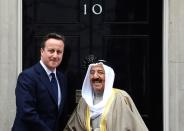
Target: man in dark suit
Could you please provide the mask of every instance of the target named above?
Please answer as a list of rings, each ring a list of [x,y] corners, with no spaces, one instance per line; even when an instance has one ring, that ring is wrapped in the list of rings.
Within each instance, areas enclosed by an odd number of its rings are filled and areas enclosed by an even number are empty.
[[[64,51],[64,36],[54,33],[50,33],[45,36],[41,45],[41,60],[35,65],[30,68],[25,70],[19,75],[15,92],[16,94],[16,107],[17,105],[16,113],[16,117],[11,131],[55,131],[62,130],[63,126],[65,126],[66,119],[65,115],[66,115],[65,109],[66,97],[66,81],[64,75],[56,69],[60,64],[62,60]]]

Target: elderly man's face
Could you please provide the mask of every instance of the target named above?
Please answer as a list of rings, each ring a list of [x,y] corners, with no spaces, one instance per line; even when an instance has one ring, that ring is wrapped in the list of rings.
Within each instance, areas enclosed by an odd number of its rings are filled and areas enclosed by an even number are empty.
[[[105,72],[103,67],[102,64],[99,64],[92,66],[90,72],[90,81],[91,85],[93,88],[93,89],[96,93],[100,93],[104,91],[105,83]]]

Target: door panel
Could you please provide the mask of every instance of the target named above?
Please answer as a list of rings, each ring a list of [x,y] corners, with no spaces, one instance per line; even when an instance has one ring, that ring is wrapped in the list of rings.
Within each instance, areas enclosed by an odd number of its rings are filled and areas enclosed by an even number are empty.
[[[66,35],[66,46],[63,61],[59,68],[67,74],[68,80],[68,86],[70,93],[68,100],[70,104],[70,115],[75,107],[76,105],[76,89],[80,91],[85,72],[81,67],[84,57],[90,54],[94,54],[101,58],[109,61],[114,69],[116,75],[114,87],[125,90],[130,94],[150,131],[162,131],[163,127],[162,122],[163,118],[162,107],[162,1],[158,2],[151,0],[143,0],[139,1],[133,0],[80,0],[82,1],[74,0],[23,0],[23,69],[29,67],[40,60],[40,46],[41,38],[46,34],[50,32],[57,32]]]

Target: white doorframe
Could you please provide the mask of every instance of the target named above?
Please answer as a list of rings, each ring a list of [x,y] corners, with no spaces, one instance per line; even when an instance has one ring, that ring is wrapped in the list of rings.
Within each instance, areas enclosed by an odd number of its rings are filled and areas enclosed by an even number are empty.
[[[163,125],[164,131],[169,131],[169,68],[168,51],[168,42],[169,36],[168,38],[169,28],[169,0],[164,0],[163,3]]]
[[[17,10],[18,14],[17,29],[18,29],[17,33],[18,31],[17,38],[18,36],[17,41],[18,45],[17,43],[18,47],[16,48],[18,48],[17,53],[17,61],[18,59],[17,65],[18,63],[17,68],[18,68],[17,71],[17,76],[22,70],[22,25],[23,27],[22,22],[22,0],[17,0],[18,2],[18,9]]]

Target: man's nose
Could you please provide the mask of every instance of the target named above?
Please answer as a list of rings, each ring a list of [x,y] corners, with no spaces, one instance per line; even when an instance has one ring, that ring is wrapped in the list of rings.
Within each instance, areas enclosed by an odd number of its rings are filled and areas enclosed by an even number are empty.
[[[96,72],[95,72],[93,77],[95,78],[99,78],[99,74]]]
[[[56,50],[53,54],[54,57],[57,57],[58,55]]]

